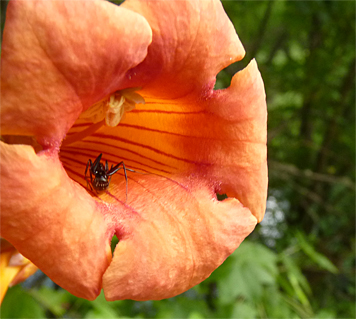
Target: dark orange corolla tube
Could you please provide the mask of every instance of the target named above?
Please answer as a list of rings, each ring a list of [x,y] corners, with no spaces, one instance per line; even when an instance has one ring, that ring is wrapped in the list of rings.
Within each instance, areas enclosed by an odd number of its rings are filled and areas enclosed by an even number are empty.
[[[229,89],[213,90],[217,72],[244,56],[244,50],[219,1],[127,1],[119,7],[105,1],[11,0],[8,6],[3,40],[1,65],[1,236],[59,285],[78,297],[95,299],[103,288],[107,300],[127,299],[142,300],[167,298],[180,294],[208,277],[239,245],[263,217],[267,192],[266,125],[267,117],[264,86],[255,61],[234,76]],[[88,159],[94,160],[100,153],[110,166],[121,162],[137,172],[128,172],[128,190],[126,202],[126,184],[122,169],[113,175],[109,188],[99,194],[88,187],[84,174]],[[113,234],[120,239],[112,257],[110,245]],[[216,193],[226,193],[229,197],[221,202],[217,200]]]

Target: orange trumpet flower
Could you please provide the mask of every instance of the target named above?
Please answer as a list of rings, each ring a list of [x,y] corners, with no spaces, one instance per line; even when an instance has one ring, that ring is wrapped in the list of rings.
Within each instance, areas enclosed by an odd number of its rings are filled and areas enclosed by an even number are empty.
[[[13,0],[8,5],[1,56],[1,236],[59,285],[78,297],[94,300],[103,288],[107,300],[128,299],[143,300],[168,298],[182,293],[207,278],[239,245],[263,217],[267,193],[266,124],[267,117],[264,86],[255,60],[234,76],[228,89],[214,90],[216,75],[221,70],[244,56],[244,49],[220,2],[215,0],[167,1],[127,1],[121,6],[98,0],[87,1]],[[114,174],[105,176],[111,168],[123,161],[131,171],[124,172],[123,166]],[[100,190],[94,179],[107,178],[108,187]],[[110,241],[115,234],[119,241],[112,256]],[[226,193],[228,198],[219,202],[216,193]],[[103,167],[94,162],[100,153]],[[104,177],[97,171],[99,165]]]

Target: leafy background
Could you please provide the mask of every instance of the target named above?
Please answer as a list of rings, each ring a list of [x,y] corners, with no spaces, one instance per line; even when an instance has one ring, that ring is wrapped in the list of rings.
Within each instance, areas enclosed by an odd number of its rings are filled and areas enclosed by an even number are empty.
[[[355,318],[355,166],[355,1],[276,1],[224,1],[223,5],[247,51],[246,57],[218,74],[216,88],[228,87],[233,74],[247,65],[252,58],[256,58],[265,82],[269,116],[268,126],[269,194],[265,219],[239,248],[204,282],[183,294],[167,300],[142,302],[128,301],[106,302],[103,296],[92,302],[74,297],[57,286],[40,272],[21,285],[11,288],[5,298],[1,311],[1,318],[187,318],[191,319],[210,318]],[[3,27],[7,1],[1,1]]]

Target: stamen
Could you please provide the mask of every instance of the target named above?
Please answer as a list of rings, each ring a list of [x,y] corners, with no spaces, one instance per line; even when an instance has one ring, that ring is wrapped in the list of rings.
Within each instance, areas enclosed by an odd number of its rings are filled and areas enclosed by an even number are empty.
[[[78,133],[71,135],[64,140],[62,144],[62,146],[66,146],[73,143],[81,140],[88,136],[92,135],[95,132],[99,129],[105,124],[105,120],[103,120],[101,121],[93,124],[86,129]]]
[[[101,100],[82,113],[79,118],[89,121],[93,123],[90,127],[81,132],[72,135],[68,137],[63,141],[62,146],[66,146],[83,139],[92,134],[105,124],[110,127],[116,127],[124,117],[126,112],[133,110],[137,104],[145,104],[144,97],[135,92],[141,88],[130,88],[114,92],[114,93],[109,96]]]

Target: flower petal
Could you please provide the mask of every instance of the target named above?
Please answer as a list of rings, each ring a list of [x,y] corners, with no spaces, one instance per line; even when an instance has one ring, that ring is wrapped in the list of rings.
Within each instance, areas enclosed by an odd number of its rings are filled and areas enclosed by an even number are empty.
[[[100,293],[101,287],[102,275],[111,261],[111,252],[109,242],[112,235],[105,220],[105,215],[99,213],[100,207],[83,188],[69,179],[60,162],[56,153],[42,152],[36,155],[31,147],[23,145],[10,145],[0,142],[1,160],[1,236],[13,244],[20,253],[29,259],[55,282],[76,296],[93,300]]]
[[[142,300],[169,298],[185,291],[207,278],[239,245],[242,241],[254,228],[256,224],[256,218],[235,199],[230,199],[220,202],[215,198],[214,185],[203,182],[199,176],[192,177],[182,176],[175,181],[165,178],[152,175],[140,176],[133,174],[129,186],[129,200],[127,213],[118,215],[112,221],[117,223],[116,234],[120,241],[115,250],[113,260],[103,278],[103,288],[107,300],[127,299]]]
[[[205,279],[239,244],[252,230],[263,215],[267,188],[266,163],[266,108],[263,84],[255,62],[235,76],[229,89],[214,92],[215,75],[224,67],[243,56],[244,50],[219,1],[129,2],[123,5],[143,15],[153,28],[153,40],[146,59],[133,69],[144,58],[151,34],[150,28],[143,18],[128,10],[124,13],[115,9],[114,15],[122,19],[113,34],[104,28],[93,28],[94,36],[85,34],[91,39],[98,40],[100,45],[82,49],[85,28],[89,24],[80,11],[91,2],[49,2],[51,10],[44,9],[43,1],[26,4],[26,10],[22,10],[16,0],[10,15],[23,15],[21,20],[14,18],[8,29],[27,35],[14,37],[23,46],[18,48],[12,39],[5,47],[5,61],[9,66],[2,76],[6,106],[1,118],[7,123],[2,134],[34,134],[43,143],[58,142],[80,113],[115,89],[143,86],[142,94],[146,101],[145,106],[139,105],[115,128],[104,127],[78,143],[61,147],[60,157],[68,174],[85,187],[84,168],[89,158],[94,159],[100,153],[114,165],[124,160],[127,166],[140,172],[129,174],[129,200],[125,207],[125,181],[121,171],[113,177],[109,190],[94,201],[83,188],[70,181],[62,168],[54,147],[36,155],[30,147],[1,145],[4,159],[1,163],[2,201],[1,206],[4,217],[1,227],[2,234],[25,256],[30,259],[61,286],[78,296],[93,299],[100,291],[102,273],[106,297],[111,300],[127,298],[141,300],[166,298],[180,293]],[[121,65],[122,52],[128,51],[115,43],[115,37],[126,25],[129,35],[132,27],[143,40],[131,45],[124,30],[123,41],[139,53],[133,59],[129,56]],[[95,2],[98,7],[83,11],[89,18],[110,17],[112,5]],[[120,240],[112,264],[108,242],[115,231]],[[63,15],[56,23],[46,22],[54,8]],[[215,192],[223,192],[238,198],[217,202]],[[79,120],[69,133],[81,131],[89,124]],[[72,26],[64,27],[61,39],[62,25],[78,21],[80,26],[71,33]],[[36,114],[34,121],[30,112],[39,109],[45,114]],[[22,54],[11,57],[11,50],[19,49]],[[27,57],[24,52],[30,57],[30,67],[26,67]],[[23,21],[29,21],[30,28],[24,28]],[[34,53],[27,48],[35,42]],[[109,18],[106,27],[113,28]],[[17,113],[10,108],[19,105]]]
[[[62,139],[81,112],[110,93],[122,88],[123,79],[127,71],[143,60],[146,55],[148,46],[151,41],[151,30],[146,20],[141,16],[131,11],[104,1],[59,1],[36,0],[32,1],[11,1],[8,6],[1,60],[2,71],[1,76],[1,127],[3,135],[27,135],[36,136],[41,144],[49,144]]]
[[[215,149],[210,151],[209,159],[215,166],[211,175],[221,182],[221,192],[239,199],[243,205],[249,208],[259,222],[262,220],[265,212],[268,182],[267,161],[267,108],[263,81],[254,59],[246,68],[234,75],[229,88],[212,92],[210,96],[206,96],[206,110],[219,117],[214,121],[216,125],[211,125],[207,128],[226,140],[215,143],[211,147]],[[203,124],[199,127],[197,123],[192,126],[192,134],[197,134],[198,130],[204,130]],[[194,154],[193,149],[199,145],[190,145],[186,151]]]
[[[164,1],[153,1],[129,0],[124,2],[122,6],[130,9],[143,15],[149,23],[153,32],[153,41],[149,48],[147,58],[140,65],[129,72],[129,81],[137,84],[131,86],[143,86],[153,94],[162,97],[176,98],[187,94],[195,90],[199,91],[208,84],[214,86],[216,74],[221,70],[232,63],[242,59],[245,53],[244,49],[231,22],[227,17],[221,2],[217,0],[169,1],[169,5]]]
[[[8,265],[13,255],[17,253],[16,249],[10,244],[6,241],[0,237],[0,283],[1,281],[0,290],[0,306],[11,283],[21,271],[23,267],[22,265]]]

